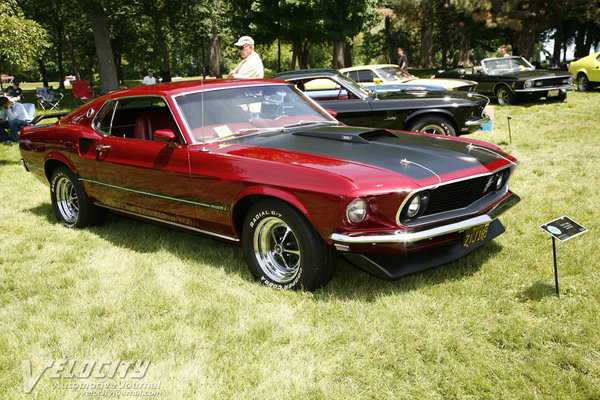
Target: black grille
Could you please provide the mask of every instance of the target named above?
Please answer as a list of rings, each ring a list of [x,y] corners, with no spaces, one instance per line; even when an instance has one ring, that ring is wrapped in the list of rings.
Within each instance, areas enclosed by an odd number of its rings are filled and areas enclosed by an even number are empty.
[[[541,87],[551,86],[558,86],[565,85],[561,82],[565,79],[568,79],[568,77],[560,77],[558,78],[544,79],[543,78]],[[534,82],[534,87],[540,87],[538,84],[539,80]]]
[[[462,208],[466,207],[484,196],[484,190],[491,176],[483,176],[477,178],[466,180],[438,187],[429,191],[430,196],[428,205],[423,215],[429,215]]]

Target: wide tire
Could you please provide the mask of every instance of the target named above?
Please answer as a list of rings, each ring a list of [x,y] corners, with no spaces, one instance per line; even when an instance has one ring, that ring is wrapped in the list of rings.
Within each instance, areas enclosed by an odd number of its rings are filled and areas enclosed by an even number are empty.
[[[496,90],[496,95],[498,103],[498,104],[502,106],[507,105],[512,105],[517,103],[517,99],[513,92],[507,87],[503,85]]]
[[[421,117],[409,126],[408,130],[416,132],[421,132],[430,133],[449,136],[456,136],[456,130],[450,121],[443,117],[435,115]]]
[[[590,85],[589,80],[586,75],[582,73],[577,78],[577,89],[580,91],[586,91],[590,89]]]
[[[58,166],[53,170],[50,182],[50,186],[51,198],[55,213],[57,219],[69,228],[90,226],[101,222],[102,214],[101,210],[94,206],[73,172],[65,166]]]
[[[286,203],[274,199],[270,199],[259,202],[251,207],[244,220],[242,232],[242,244],[244,256],[249,267],[255,278],[265,285],[280,289],[305,290],[313,291],[327,284],[331,279],[335,272],[337,260],[335,251],[326,244],[306,218],[294,208]]]

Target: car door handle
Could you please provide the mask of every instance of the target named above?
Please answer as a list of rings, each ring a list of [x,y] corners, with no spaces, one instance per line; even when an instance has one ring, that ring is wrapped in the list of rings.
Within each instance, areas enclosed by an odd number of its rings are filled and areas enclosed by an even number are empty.
[[[96,149],[98,152],[97,157],[102,157],[104,151],[108,151],[111,147],[110,145],[98,145],[97,144]]]

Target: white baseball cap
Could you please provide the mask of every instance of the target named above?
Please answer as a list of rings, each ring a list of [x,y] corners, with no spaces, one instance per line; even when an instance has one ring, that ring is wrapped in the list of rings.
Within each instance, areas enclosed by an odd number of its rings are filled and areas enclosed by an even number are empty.
[[[249,36],[243,36],[239,38],[239,39],[235,44],[234,42],[234,46],[238,47],[250,44],[250,45],[254,45],[254,40]]]

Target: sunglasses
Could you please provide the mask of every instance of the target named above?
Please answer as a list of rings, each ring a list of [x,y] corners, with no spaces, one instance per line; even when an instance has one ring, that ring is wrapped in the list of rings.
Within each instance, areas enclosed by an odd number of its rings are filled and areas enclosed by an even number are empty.
[[[237,46],[237,49],[240,50],[245,49],[243,48],[247,47],[247,45],[242,45],[244,46]]]

